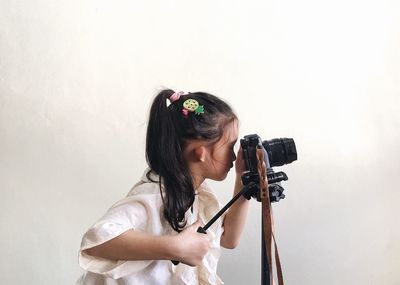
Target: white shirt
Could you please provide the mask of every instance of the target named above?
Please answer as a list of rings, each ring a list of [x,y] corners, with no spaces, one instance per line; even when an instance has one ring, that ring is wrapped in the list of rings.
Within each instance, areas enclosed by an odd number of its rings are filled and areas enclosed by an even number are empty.
[[[172,235],[177,234],[168,223],[163,214],[163,204],[158,183],[154,183],[146,177],[147,169],[140,182],[135,185],[125,198],[113,205],[100,220],[99,220],[84,234],[79,254],[79,264],[86,271],[78,281],[79,285],[177,285],[219,285],[223,283],[216,273],[218,260],[220,256],[220,239],[223,231],[221,218],[217,220],[207,231],[210,238],[210,249],[199,266],[191,267],[181,263],[175,267],[170,260],[138,261],[115,261],[92,256],[85,254],[83,250],[99,245],[131,229],[156,235]],[[210,187],[204,182],[197,190],[193,207],[193,214],[190,209],[185,213],[188,226],[199,220],[205,225],[217,212],[220,208],[217,198]],[[158,181],[159,177],[152,172],[149,177],[154,181]]]

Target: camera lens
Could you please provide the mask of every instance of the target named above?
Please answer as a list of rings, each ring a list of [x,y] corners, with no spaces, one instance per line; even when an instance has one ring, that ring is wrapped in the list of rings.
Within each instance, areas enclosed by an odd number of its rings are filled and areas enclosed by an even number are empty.
[[[289,138],[276,138],[278,139],[267,140],[262,142],[263,146],[267,152],[270,164],[271,167],[280,166],[285,165],[283,164],[288,164],[296,160],[297,160],[297,153],[295,144],[293,139]]]

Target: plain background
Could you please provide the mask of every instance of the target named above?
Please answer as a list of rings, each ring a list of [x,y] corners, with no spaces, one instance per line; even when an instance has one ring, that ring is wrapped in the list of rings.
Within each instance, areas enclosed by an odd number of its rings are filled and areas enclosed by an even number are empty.
[[[140,177],[145,166],[144,141],[149,105],[156,92],[165,87],[187,91],[207,91],[228,100],[241,120],[240,136],[256,132],[264,139],[291,137],[296,140],[299,160],[282,168],[290,178],[284,185],[287,198],[274,205],[276,231],[286,283],[290,285],[394,285],[400,282],[399,172],[400,166],[400,2],[396,0],[347,0],[325,1],[318,0],[218,1],[116,1],[2,0],[0,4],[0,225],[0,284],[73,284],[81,272],[76,260],[81,236],[114,202],[123,197]],[[240,246],[232,251],[224,250],[218,272],[228,285],[260,283],[260,205],[253,199],[250,214]],[[232,172],[226,181],[213,184],[223,204],[231,198],[233,178]]]

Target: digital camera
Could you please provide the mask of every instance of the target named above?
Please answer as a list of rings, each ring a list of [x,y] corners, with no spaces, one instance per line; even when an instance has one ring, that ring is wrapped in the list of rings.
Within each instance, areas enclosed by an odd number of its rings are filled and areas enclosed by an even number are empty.
[[[279,183],[288,179],[284,172],[274,172],[272,167],[285,165],[297,160],[297,153],[294,140],[290,138],[278,138],[262,141],[260,137],[256,134],[244,136],[240,141],[243,152],[246,167],[246,171],[242,176],[243,185],[248,185],[253,182],[257,187],[243,195],[248,199],[252,197],[260,201],[259,181],[258,164],[259,162],[256,153],[257,149],[262,149],[264,153],[264,160],[266,168],[266,175],[268,182],[268,188],[271,202],[276,202],[285,197],[283,193],[284,189]]]

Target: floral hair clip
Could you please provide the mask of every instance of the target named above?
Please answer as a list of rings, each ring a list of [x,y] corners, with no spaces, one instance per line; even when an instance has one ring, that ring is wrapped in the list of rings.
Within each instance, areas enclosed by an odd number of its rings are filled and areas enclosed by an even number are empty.
[[[182,96],[190,94],[188,92],[180,91],[178,92],[176,92],[171,95],[166,102],[167,107],[172,103],[179,100],[181,97]]]
[[[176,92],[172,94],[169,98],[169,99],[171,103],[176,101],[180,99],[181,96],[189,94],[182,91],[178,91],[180,92]]]
[[[188,116],[189,112],[195,112],[196,115],[203,114],[204,112],[204,106],[199,104],[200,103],[196,100],[192,99],[188,99],[184,101],[183,106],[182,113],[186,116]]]

